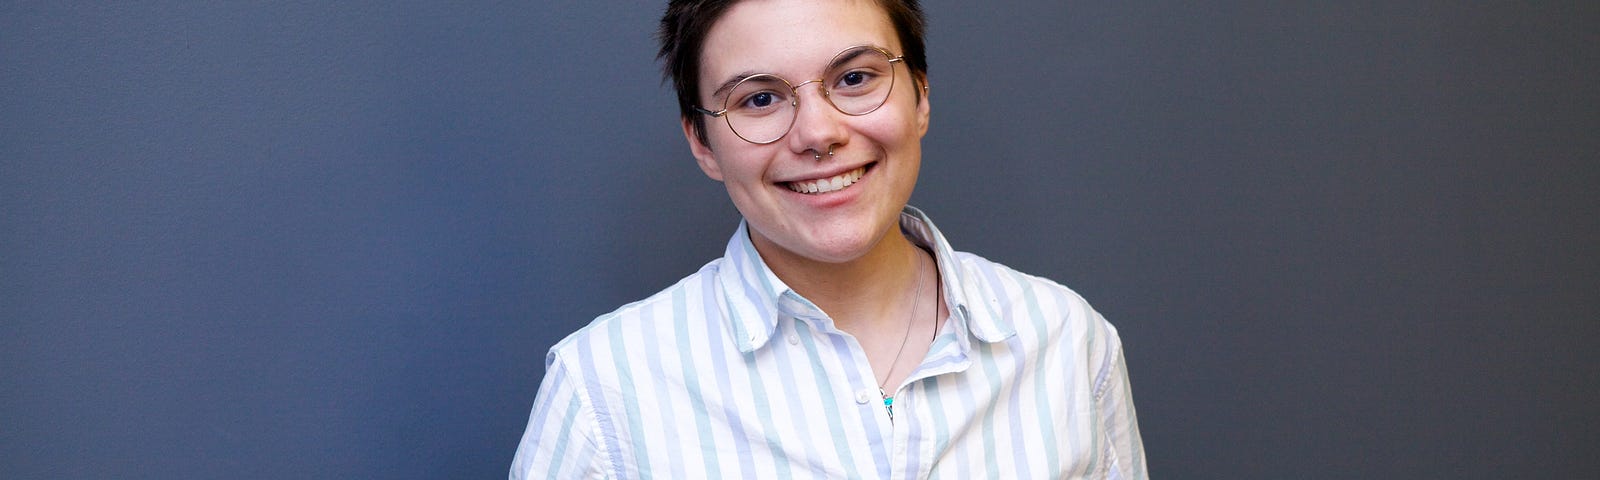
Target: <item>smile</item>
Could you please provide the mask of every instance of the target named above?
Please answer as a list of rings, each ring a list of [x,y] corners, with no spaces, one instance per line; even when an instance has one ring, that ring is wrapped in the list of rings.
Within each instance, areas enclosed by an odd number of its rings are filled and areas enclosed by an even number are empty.
[[[794,192],[805,194],[822,194],[842,190],[856,183],[864,174],[866,170],[866,165],[845,173],[828,178],[823,179],[787,182],[782,185]]]

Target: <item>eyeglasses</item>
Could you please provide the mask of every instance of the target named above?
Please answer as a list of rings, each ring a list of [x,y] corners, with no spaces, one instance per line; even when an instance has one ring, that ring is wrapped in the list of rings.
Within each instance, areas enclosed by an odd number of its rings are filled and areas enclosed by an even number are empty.
[[[784,137],[792,127],[797,116],[799,99],[798,88],[817,82],[824,98],[837,110],[847,115],[860,116],[874,112],[886,103],[895,81],[893,64],[903,62],[903,56],[893,56],[884,49],[866,44],[848,48],[836,55],[828,65],[822,78],[808,80],[795,85],[776,75],[763,73],[747,76],[733,83],[723,101],[723,110],[713,112],[699,106],[692,107],[699,113],[724,119],[732,131],[743,140],[756,144],[770,144]]]

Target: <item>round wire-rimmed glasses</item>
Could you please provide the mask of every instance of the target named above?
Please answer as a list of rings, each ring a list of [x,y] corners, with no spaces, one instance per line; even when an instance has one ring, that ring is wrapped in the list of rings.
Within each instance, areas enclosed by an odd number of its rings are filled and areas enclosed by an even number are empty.
[[[696,105],[692,107],[699,113],[724,119],[735,135],[748,142],[756,144],[770,144],[784,137],[792,127],[797,116],[799,100],[798,88],[817,82],[824,98],[837,110],[847,115],[860,116],[874,112],[885,104],[895,83],[893,64],[903,62],[903,56],[895,56],[881,48],[869,45],[858,45],[843,50],[830,61],[822,77],[794,84],[777,75],[762,73],[750,75],[725,84],[714,92],[713,97],[723,96],[723,109],[715,112]]]

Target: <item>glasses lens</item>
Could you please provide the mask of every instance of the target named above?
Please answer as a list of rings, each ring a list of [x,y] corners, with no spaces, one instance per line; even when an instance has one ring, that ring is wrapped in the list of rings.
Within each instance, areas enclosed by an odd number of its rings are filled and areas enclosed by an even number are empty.
[[[850,49],[840,53],[831,64],[824,78],[830,101],[842,112],[851,115],[862,115],[873,112],[885,103],[894,84],[894,74],[890,57],[880,50],[864,46]]]
[[[727,118],[730,126],[739,137],[754,143],[770,143],[782,137],[789,129],[795,119],[796,107],[792,97],[794,93],[789,84],[781,78],[772,75],[758,74],[747,78],[735,85],[726,100]]]

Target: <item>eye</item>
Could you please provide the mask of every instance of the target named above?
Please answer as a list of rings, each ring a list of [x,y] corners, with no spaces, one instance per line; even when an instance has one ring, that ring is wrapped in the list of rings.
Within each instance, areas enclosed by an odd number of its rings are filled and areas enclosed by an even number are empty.
[[[742,104],[746,107],[751,108],[765,108],[770,106],[776,102],[776,96],[771,92],[760,92],[747,96]]]
[[[764,115],[784,109],[791,101],[787,84],[777,77],[766,75],[755,75],[738,83],[728,95],[728,108],[742,115]]]
[[[869,72],[857,70],[847,72],[840,76],[835,88],[855,88],[868,84],[873,81],[875,75]]]
[[[842,76],[841,81],[841,86],[855,86],[864,83],[868,80],[868,75],[865,73],[857,71],[849,72]]]

